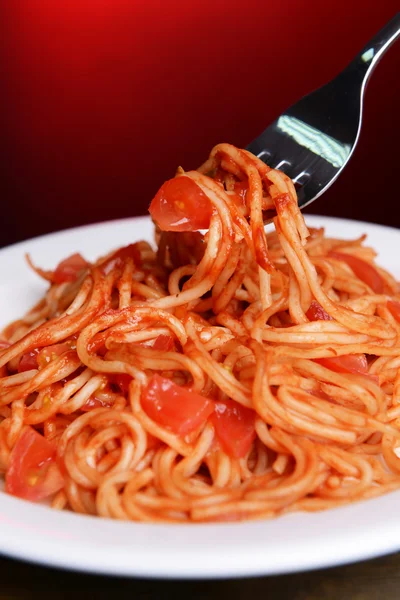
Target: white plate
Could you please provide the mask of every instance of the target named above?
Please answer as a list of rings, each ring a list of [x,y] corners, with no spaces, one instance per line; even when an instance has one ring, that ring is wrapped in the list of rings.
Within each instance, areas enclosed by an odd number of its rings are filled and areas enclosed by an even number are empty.
[[[276,574],[336,565],[368,558],[400,549],[400,491],[383,497],[316,514],[291,514],[272,521],[226,524],[188,525],[162,525],[122,522],[55,511],[11,497],[0,491],[0,553],[48,565],[107,574],[184,578],[230,577]],[[54,267],[59,260],[78,250],[90,260],[111,249],[144,238],[152,240],[152,228],[149,218],[143,218],[116,221],[68,230],[17,244],[0,251],[0,327],[17,317],[37,299],[46,287],[28,270],[23,254],[29,252],[36,264],[46,268]],[[400,231],[372,224],[308,215],[307,222],[312,226],[326,226],[328,235],[352,239],[363,233],[368,233],[368,243],[379,251],[379,262],[400,279]]]

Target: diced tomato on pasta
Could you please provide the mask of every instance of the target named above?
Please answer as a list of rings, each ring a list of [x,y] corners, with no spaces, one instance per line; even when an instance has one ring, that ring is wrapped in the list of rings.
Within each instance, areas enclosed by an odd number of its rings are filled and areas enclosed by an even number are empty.
[[[141,255],[136,243],[134,243],[119,249],[103,262],[101,265],[103,272],[107,274],[117,267],[123,266],[127,259],[132,259],[136,267],[140,268],[142,265]]]
[[[89,398],[88,399],[84,405],[82,406],[80,410],[84,412],[88,412],[95,409],[100,408],[111,408],[113,402],[97,397],[98,396],[93,396]]]
[[[162,231],[194,231],[208,228],[212,212],[212,206],[209,199],[195,182],[187,176],[180,176],[169,180],[163,184],[150,204],[149,212]]]
[[[22,372],[34,369],[43,368],[54,359],[73,349],[75,343],[74,339],[69,341],[45,347],[44,349],[36,348],[22,355],[22,356],[18,365],[18,371]]]
[[[37,363],[40,368],[44,368],[48,364],[65,353],[72,350],[74,346],[74,342],[62,342],[64,343],[55,344],[41,349],[37,355]]]
[[[327,256],[346,263],[358,278],[369,286],[375,293],[380,294],[384,292],[384,281],[376,268],[367,262],[353,255],[341,252],[331,251]]]
[[[21,372],[27,371],[35,369],[38,369],[38,362],[37,360],[40,349],[36,347],[35,349],[26,353],[22,355],[18,365],[18,371]]]
[[[171,335],[165,334],[161,334],[155,338],[155,339],[148,343],[144,343],[143,345],[158,351],[164,351],[168,352],[174,350],[175,346],[174,340]]]
[[[53,495],[64,486],[64,479],[56,463],[56,449],[54,445],[31,427],[27,427],[22,433],[11,453],[9,466],[6,475],[6,491],[14,496],[33,501],[37,501]]]
[[[332,318],[317,301],[312,301],[309,308],[306,313],[307,318],[311,321],[324,320],[332,320]]]
[[[365,354],[349,354],[336,357],[329,357],[327,358],[313,359],[318,363],[327,368],[338,373],[346,373],[362,375],[368,378],[375,383],[379,383],[379,379],[377,376],[368,374],[368,362]]]
[[[61,284],[59,283],[70,282],[75,281],[82,270],[87,268],[89,264],[79,253],[75,253],[66,259],[60,262],[53,273],[52,279],[54,283]]]
[[[350,354],[342,356],[315,359],[316,362],[335,372],[342,373],[347,373],[366,374],[368,371],[368,363],[365,354]]]
[[[255,427],[255,414],[253,410],[247,408],[232,400],[227,400],[215,402],[215,409],[210,419],[215,429],[216,435],[222,447],[227,454],[235,458],[241,458],[247,455],[256,436]]]
[[[114,376],[113,378],[115,383],[124,394],[127,394],[129,391],[129,385],[132,380],[132,378],[129,374],[120,373],[115,375]]]
[[[212,401],[198,394],[180,386],[168,379],[156,374],[151,378],[142,395],[142,407],[146,413],[153,421],[179,435],[183,436],[197,429],[204,424],[215,408]]]

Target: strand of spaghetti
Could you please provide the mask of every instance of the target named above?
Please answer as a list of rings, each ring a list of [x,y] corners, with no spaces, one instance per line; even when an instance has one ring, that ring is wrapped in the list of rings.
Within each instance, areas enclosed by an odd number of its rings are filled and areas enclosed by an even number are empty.
[[[248,308],[243,317],[243,321],[246,327],[251,332],[251,337],[260,342],[262,342],[262,335],[265,323],[275,314],[288,309],[289,305],[288,297],[289,293],[289,286],[285,280],[285,285],[279,298],[272,303],[267,309],[261,312],[253,322],[247,317],[252,314]],[[254,308],[259,312],[257,306]]]
[[[292,272],[297,281],[300,295],[300,303],[303,313],[309,307],[312,297],[310,287],[308,283],[307,277],[299,258],[289,242],[282,233],[279,220],[276,219],[275,226],[280,244],[287,259],[292,269]]]
[[[368,316],[351,311],[352,313],[332,302],[319,285],[316,271],[300,241],[294,227],[283,210],[277,206],[278,215],[277,220],[285,237],[289,242],[301,264],[306,274],[310,289],[316,299],[327,312],[343,325],[351,329],[360,333],[364,333],[378,338],[391,339],[395,338],[395,331],[379,317]],[[289,261],[291,256],[286,255]]]
[[[280,331],[280,328],[270,327],[265,328],[262,334],[262,339],[267,342],[284,343],[303,344],[334,344],[345,345],[351,342],[358,344],[363,344],[369,341],[369,336],[362,334],[357,335],[347,331],[339,325],[329,321],[316,321],[302,325],[298,325],[286,328],[284,332]]]
[[[263,188],[260,175],[253,163],[244,152],[227,144],[220,144],[213,148],[212,154],[216,156],[221,155],[227,155],[233,163],[239,167],[246,175],[248,180],[248,198],[247,203],[250,208],[250,220],[256,261],[259,266],[269,274],[274,270],[274,266],[270,259],[268,251],[266,238],[264,230],[262,204]]]
[[[182,344],[186,343],[186,334],[182,325],[174,316],[165,311],[152,309],[145,307],[130,306],[120,311],[109,310],[104,313],[84,329],[81,332],[77,341],[77,351],[79,356],[83,363],[94,371],[103,371],[111,373],[127,373],[134,377],[138,377],[144,384],[146,381],[146,375],[131,364],[119,360],[107,361],[94,355],[89,351],[90,341],[101,331],[116,325],[124,320],[131,329],[139,326],[146,316],[151,316],[153,320],[164,322],[169,325]]]
[[[216,314],[225,309],[228,304],[241,284],[244,278],[246,266],[244,260],[240,261],[243,245],[241,244],[237,244],[233,246],[231,254],[224,269],[212,289],[213,309]],[[241,264],[239,269],[239,260]]]
[[[32,371],[29,373],[34,373],[30,379],[19,386],[15,386],[8,390],[1,393],[0,401],[0,405],[4,405],[14,401],[21,397],[26,397],[37,389],[44,385],[50,385],[61,380],[66,378],[76,371],[81,364],[74,351],[71,351],[66,353],[57,360],[53,361],[47,365],[40,371]]]
[[[4,351],[0,351],[0,367],[8,362],[15,357],[38,347],[51,345],[63,340],[73,335],[79,331],[90,322],[105,304],[105,300],[109,292],[112,283],[110,279],[106,280],[98,270],[94,270],[83,285],[90,285],[92,289],[91,297],[86,307],[82,307],[78,312],[71,315],[66,315],[44,323],[37,328],[33,330],[26,336]],[[2,384],[0,380],[0,389]]]
[[[334,344],[321,345],[315,348],[299,348],[288,345],[277,346],[274,350],[277,355],[310,359],[331,357],[335,357],[352,354],[358,354],[362,353],[374,356],[388,356],[390,357],[397,356],[400,350],[399,346],[394,346],[390,341],[388,346],[383,341],[378,343],[373,343],[351,344],[344,345]]]
[[[192,356],[207,374],[218,386],[222,391],[242,405],[247,407],[251,407],[250,392],[245,386],[235,379],[236,378],[222,366],[211,358],[204,349],[200,341],[192,322],[190,318],[186,322],[186,328],[189,336],[192,341],[193,346],[187,349],[187,353]]]
[[[257,361],[253,387],[253,402],[255,410],[264,421],[270,422],[270,412],[278,417],[284,425],[285,429],[298,434],[309,434],[319,437],[323,437],[339,443],[348,444],[354,443],[356,439],[355,433],[329,425],[317,424],[304,418],[299,414],[291,410],[284,409],[281,404],[270,391],[270,387],[268,379],[268,367],[266,359],[266,355],[259,344],[255,343],[251,345],[255,351]]]
[[[271,428],[271,435],[289,450],[295,461],[295,467],[292,474],[284,479],[283,483],[273,488],[263,489],[248,489],[245,494],[245,498],[249,500],[266,499],[277,500],[280,504],[280,509],[288,503],[288,497],[293,498],[298,498],[306,495],[315,489],[315,484],[319,477],[318,466],[319,460],[313,443],[305,438],[301,440],[286,433],[276,428]]]
[[[229,251],[231,247],[231,239],[222,242],[221,222],[218,216],[214,215],[211,219],[208,235],[208,241],[207,248],[202,260],[203,266],[202,271],[205,271],[204,277],[198,284],[191,287],[180,292],[174,296],[170,296],[156,300],[151,301],[151,306],[155,308],[169,309],[196,301],[210,290],[223,269]]]
[[[378,388],[380,394],[380,398],[371,393],[367,386],[372,385],[363,378],[361,383],[360,379],[349,374],[347,375],[334,372],[320,364],[304,359],[297,359],[294,364],[297,371],[306,376],[312,376],[319,381],[331,383],[344,388],[350,391],[362,401],[367,409],[369,414],[374,415],[378,413],[380,405],[384,403],[383,392]]]

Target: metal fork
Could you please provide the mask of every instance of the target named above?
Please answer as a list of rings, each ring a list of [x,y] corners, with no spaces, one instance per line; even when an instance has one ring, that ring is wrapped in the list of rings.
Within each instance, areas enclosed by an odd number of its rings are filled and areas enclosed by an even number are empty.
[[[259,136],[248,145],[247,149],[273,168],[282,169],[294,182],[297,189],[299,207],[303,208],[317,198],[332,185],[348,162],[358,141],[362,120],[363,99],[367,81],[380,59],[400,34],[400,13],[397,13],[338,76],[328,83],[303,98],[283,113]]]

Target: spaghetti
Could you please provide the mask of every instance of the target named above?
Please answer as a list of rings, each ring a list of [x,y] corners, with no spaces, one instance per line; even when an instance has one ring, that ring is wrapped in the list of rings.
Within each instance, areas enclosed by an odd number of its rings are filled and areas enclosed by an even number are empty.
[[[163,185],[149,207],[156,225],[157,250],[144,241],[122,248],[90,264],[77,254],[64,261],[53,271],[35,270],[51,283],[46,296],[24,317],[6,327],[0,339],[0,471],[4,474],[7,493],[35,501],[48,497],[55,508],[114,518],[156,522],[222,521],[273,517],[289,511],[316,511],[375,496],[400,488],[400,287],[393,277],[374,263],[374,251],[364,245],[364,237],[351,241],[326,238],[322,229],[308,230],[299,209],[292,180],[245,151],[223,143],[213,149],[208,160],[196,171],[178,170],[176,177]],[[274,231],[266,234],[263,221],[270,210],[275,210]]]

